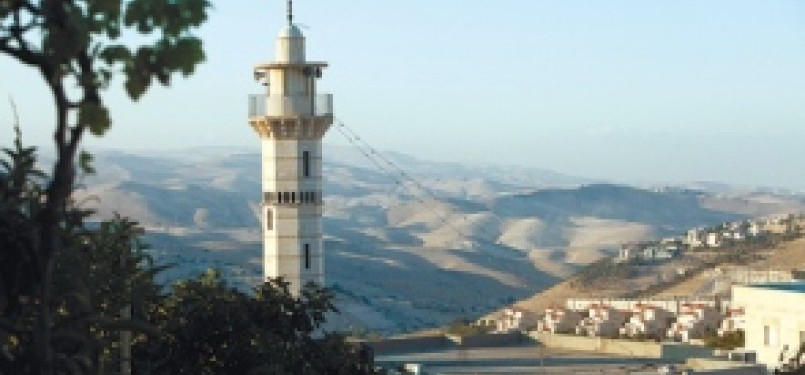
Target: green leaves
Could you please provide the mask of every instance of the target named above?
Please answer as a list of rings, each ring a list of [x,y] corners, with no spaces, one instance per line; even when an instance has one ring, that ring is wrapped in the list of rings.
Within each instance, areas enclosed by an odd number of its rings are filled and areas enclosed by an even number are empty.
[[[293,297],[288,290],[288,283],[280,279],[270,280],[256,289],[254,296],[229,287],[218,271],[208,271],[196,279],[183,281],[174,285],[173,290],[150,314],[151,323],[163,334],[135,351],[135,359],[143,362],[136,367],[147,368],[155,361],[162,363],[150,372],[155,375],[192,374],[373,374],[374,372],[358,354],[354,347],[346,343],[342,337],[327,334],[324,338],[313,338],[324,321],[324,314],[333,311],[332,295],[328,290],[309,284],[300,297]]]
[[[82,150],[79,155],[79,167],[82,172],[86,174],[95,174],[96,171],[92,165],[93,157],[88,151]]]
[[[88,128],[93,135],[100,136],[104,134],[109,129],[111,122],[107,108],[96,102],[84,101],[79,105],[78,112],[78,125]]]
[[[0,24],[13,25],[20,20],[30,20],[35,27],[25,29],[21,42],[16,42],[19,51],[24,51],[25,59],[11,51],[3,51],[29,65],[34,65],[41,70],[55,94],[67,96],[65,88],[69,82],[77,82],[81,91],[79,98],[67,101],[74,104],[59,110],[66,112],[78,110],[78,125],[86,127],[93,135],[102,136],[112,123],[103,106],[100,93],[105,89],[115,73],[123,73],[125,91],[132,100],[139,100],[155,80],[164,85],[169,85],[173,74],[178,73],[186,77],[194,73],[196,66],[205,60],[201,39],[192,36],[192,31],[206,21],[210,2],[206,0],[116,0],[35,1],[27,0],[10,1],[0,0]],[[110,43],[119,39],[126,30],[146,36],[127,39],[145,41],[138,44]],[[22,29],[22,25],[0,29],[0,40],[18,38],[12,31]]]
[[[206,10],[210,5],[207,0],[186,0],[182,1],[168,0],[130,0],[127,5],[124,16],[124,25],[128,27],[135,26],[139,33],[147,34],[160,29],[165,37],[175,37],[184,33],[187,29],[201,25],[207,18]]]
[[[154,78],[162,85],[169,85],[172,74],[178,72],[185,76],[191,75],[198,64],[205,59],[201,40],[190,36],[177,38],[163,38],[152,46],[141,46],[132,57],[130,52],[118,49],[112,50],[105,54],[110,60],[122,62],[125,66],[124,70],[126,77],[125,87],[128,94],[132,99],[137,100],[147,91]]]

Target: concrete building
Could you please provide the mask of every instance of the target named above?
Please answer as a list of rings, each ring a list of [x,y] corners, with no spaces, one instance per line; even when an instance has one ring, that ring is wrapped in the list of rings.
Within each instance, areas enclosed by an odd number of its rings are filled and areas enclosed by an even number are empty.
[[[670,327],[667,331],[667,337],[675,341],[684,342],[688,342],[692,339],[696,339],[701,338],[707,331],[716,331],[720,324],[721,320],[721,316],[718,310],[711,306],[704,304],[688,303],[690,304],[683,304],[677,316],[677,320]]]
[[[620,263],[627,262],[637,258],[641,254],[642,250],[640,246],[636,244],[624,244],[619,249],[619,253],[618,258],[615,260]]]
[[[684,298],[671,298],[667,299],[661,298],[640,298],[636,299],[614,298],[570,298],[566,300],[565,307],[570,310],[585,311],[595,306],[604,305],[620,310],[627,311],[631,311],[642,305],[648,305],[668,311],[674,315],[686,309],[686,305],[694,304],[710,306],[716,309],[725,304],[725,301],[719,300],[711,297],[703,298],[699,298],[692,296]]]
[[[626,322],[627,316],[624,312],[607,305],[593,305],[589,307],[587,317],[582,319],[576,327],[576,334],[592,336],[593,337],[614,337],[618,335],[620,327]]]
[[[707,247],[720,247],[722,244],[722,238],[721,233],[714,232],[710,232],[706,234],[706,238],[705,243]]]
[[[737,285],[732,288],[733,305],[744,309],[745,329],[745,349],[756,353],[757,361],[770,369],[781,368],[788,365],[792,362],[801,363],[804,359],[796,357],[800,347],[805,341],[805,282],[801,281],[782,283],[772,283],[749,285]]]
[[[262,144],[262,225],[264,261],[264,278],[282,277],[289,282],[291,293],[298,294],[302,286],[309,282],[324,284],[324,258],[322,236],[322,138],[333,122],[331,95],[317,95],[316,83],[328,63],[307,61],[305,54],[305,39],[301,31],[293,22],[291,0],[288,1],[288,24],[281,29],[276,40],[276,59],[271,62],[258,64],[254,69],[255,78],[265,86],[265,94],[250,96],[249,123],[259,136]]]
[[[728,333],[735,332],[739,330],[744,331],[746,330],[746,322],[745,313],[743,308],[731,308],[726,310],[726,315],[722,321],[720,327],[717,332],[719,336],[723,336]]]
[[[525,331],[532,328],[538,324],[538,315],[533,312],[516,307],[509,307],[504,309],[500,316],[496,321],[496,332],[504,332]]]
[[[564,308],[558,307],[556,308],[549,308],[545,310],[545,315],[538,323],[537,330],[542,332],[561,333],[565,333],[574,331],[577,325],[581,321],[582,317],[581,314],[576,311],[566,309]]]
[[[703,229],[699,228],[689,229],[686,234],[686,237],[684,243],[688,245],[688,246],[692,248],[701,247],[704,245],[704,239],[705,233]]]
[[[666,330],[671,322],[674,318],[673,314],[666,310],[655,306],[644,304],[639,304],[632,310],[632,314],[627,322],[619,329],[619,334],[632,337],[632,336],[643,335],[660,338],[664,336]]]

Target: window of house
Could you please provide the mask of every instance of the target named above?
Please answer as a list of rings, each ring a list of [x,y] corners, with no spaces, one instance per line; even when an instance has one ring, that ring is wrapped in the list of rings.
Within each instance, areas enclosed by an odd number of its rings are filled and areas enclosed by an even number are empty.
[[[306,177],[310,177],[310,155],[309,151],[303,151],[302,155],[303,167],[303,176]]]
[[[283,201],[286,203],[290,203],[290,193],[288,192],[283,192]]]
[[[313,203],[317,202],[315,200],[315,192],[310,192],[310,201]]]
[[[778,345],[778,333],[775,327],[770,326],[766,325],[764,328],[764,346],[774,346]]]
[[[304,247],[305,267],[305,269],[310,269],[310,246],[309,244],[305,244]]]

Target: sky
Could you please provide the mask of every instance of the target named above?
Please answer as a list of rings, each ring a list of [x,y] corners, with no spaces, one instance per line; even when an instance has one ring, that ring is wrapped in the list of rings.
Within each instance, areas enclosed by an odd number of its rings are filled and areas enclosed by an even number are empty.
[[[805,1],[787,0],[295,0],[295,19],[307,37],[308,59],[330,62],[318,89],[334,94],[336,116],[378,149],[400,152],[428,160],[530,166],[580,176],[632,183],[678,183],[704,181],[805,190]],[[214,0],[209,22],[200,29],[208,59],[190,79],[175,78],[170,88],[153,88],[136,104],[126,99],[119,81],[106,95],[115,122],[107,136],[86,141],[89,149],[135,150],[235,146],[259,152],[259,140],[247,123],[247,94],[260,93],[263,87],[253,80],[252,66],[273,59],[274,38],[285,21],[285,0]],[[6,98],[12,97],[17,105],[26,142],[50,148],[54,106],[44,83],[34,71],[0,56],[0,144],[10,143],[12,115]],[[348,144],[337,131],[330,130],[324,143]]]

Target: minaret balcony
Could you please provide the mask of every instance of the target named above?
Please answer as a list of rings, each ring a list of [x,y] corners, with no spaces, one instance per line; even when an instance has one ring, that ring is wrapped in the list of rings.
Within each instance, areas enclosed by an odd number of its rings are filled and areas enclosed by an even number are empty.
[[[333,117],[333,99],[332,94],[320,94],[313,96],[270,96],[262,94],[253,94],[249,96],[249,118],[262,117]]]

